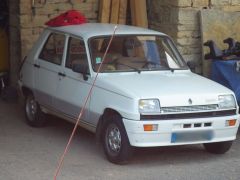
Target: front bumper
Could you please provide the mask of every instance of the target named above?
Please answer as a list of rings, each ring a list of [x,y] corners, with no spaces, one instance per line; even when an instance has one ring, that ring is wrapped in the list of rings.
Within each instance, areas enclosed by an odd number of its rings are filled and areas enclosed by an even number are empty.
[[[123,118],[123,122],[131,145],[137,147],[150,147],[165,146],[180,145],[195,144],[217,142],[226,141],[230,141],[235,140],[238,129],[240,119],[240,115],[232,115],[234,116],[217,117],[205,118],[191,119],[169,120],[156,120],[150,121],[146,120],[136,121]],[[147,124],[153,124],[158,126],[158,130],[149,132],[144,130],[143,126]],[[237,122],[234,126],[226,126],[226,120],[231,120],[236,118]]]

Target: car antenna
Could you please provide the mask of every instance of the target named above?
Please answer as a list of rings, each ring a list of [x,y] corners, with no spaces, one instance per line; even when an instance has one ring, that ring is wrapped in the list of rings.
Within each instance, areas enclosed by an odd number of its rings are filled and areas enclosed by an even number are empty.
[[[62,167],[64,159],[69,149],[71,143],[76,131],[81,118],[84,112],[88,101],[90,97],[95,86],[96,81],[102,66],[102,63],[103,65],[107,53],[117,30],[118,26],[116,25],[114,28],[113,34],[112,35],[105,52],[103,58],[103,59],[97,71],[97,73],[94,79],[90,89],[86,98],[85,98],[83,107],[81,109],[76,122],[74,127],[67,144],[61,157],[58,162],[58,163],[54,176],[54,180],[57,180],[57,177]]]

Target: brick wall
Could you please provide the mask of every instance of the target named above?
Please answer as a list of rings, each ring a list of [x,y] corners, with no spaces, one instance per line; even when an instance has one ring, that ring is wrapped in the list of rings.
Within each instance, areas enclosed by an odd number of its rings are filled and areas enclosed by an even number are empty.
[[[187,61],[195,61],[197,64],[196,72],[201,73],[202,71],[201,67],[202,51],[201,38],[200,25],[199,10],[206,8],[219,9],[225,11],[240,11],[240,0],[160,0],[149,0],[149,18],[150,28],[158,30],[163,32],[171,36],[177,44],[178,48],[183,56]]]

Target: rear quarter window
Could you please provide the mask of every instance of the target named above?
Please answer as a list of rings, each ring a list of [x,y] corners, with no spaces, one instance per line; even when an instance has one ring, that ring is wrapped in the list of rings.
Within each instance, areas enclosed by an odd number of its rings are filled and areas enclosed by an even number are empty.
[[[53,33],[51,34],[50,34],[48,38],[43,47],[39,56],[39,59],[41,59],[49,62],[52,63],[60,65],[62,62],[64,48],[65,40],[65,35],[61,34]]]

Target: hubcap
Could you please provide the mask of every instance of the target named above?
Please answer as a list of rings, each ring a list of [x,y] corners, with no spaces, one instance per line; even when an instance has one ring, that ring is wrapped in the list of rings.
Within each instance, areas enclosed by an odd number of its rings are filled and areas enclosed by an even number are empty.
[[[27,116],[30,121],[34,121],[35,120],[35,116],[37,112],[37,104],[33,97],[31,97],[27,99],[26,106],[26,110]]]
[[[121,148],[121,135],[120,131],[116,125],[112,124],[108,129],[107,138],[108,145],[111,151],[115,154],[119,152]]]

